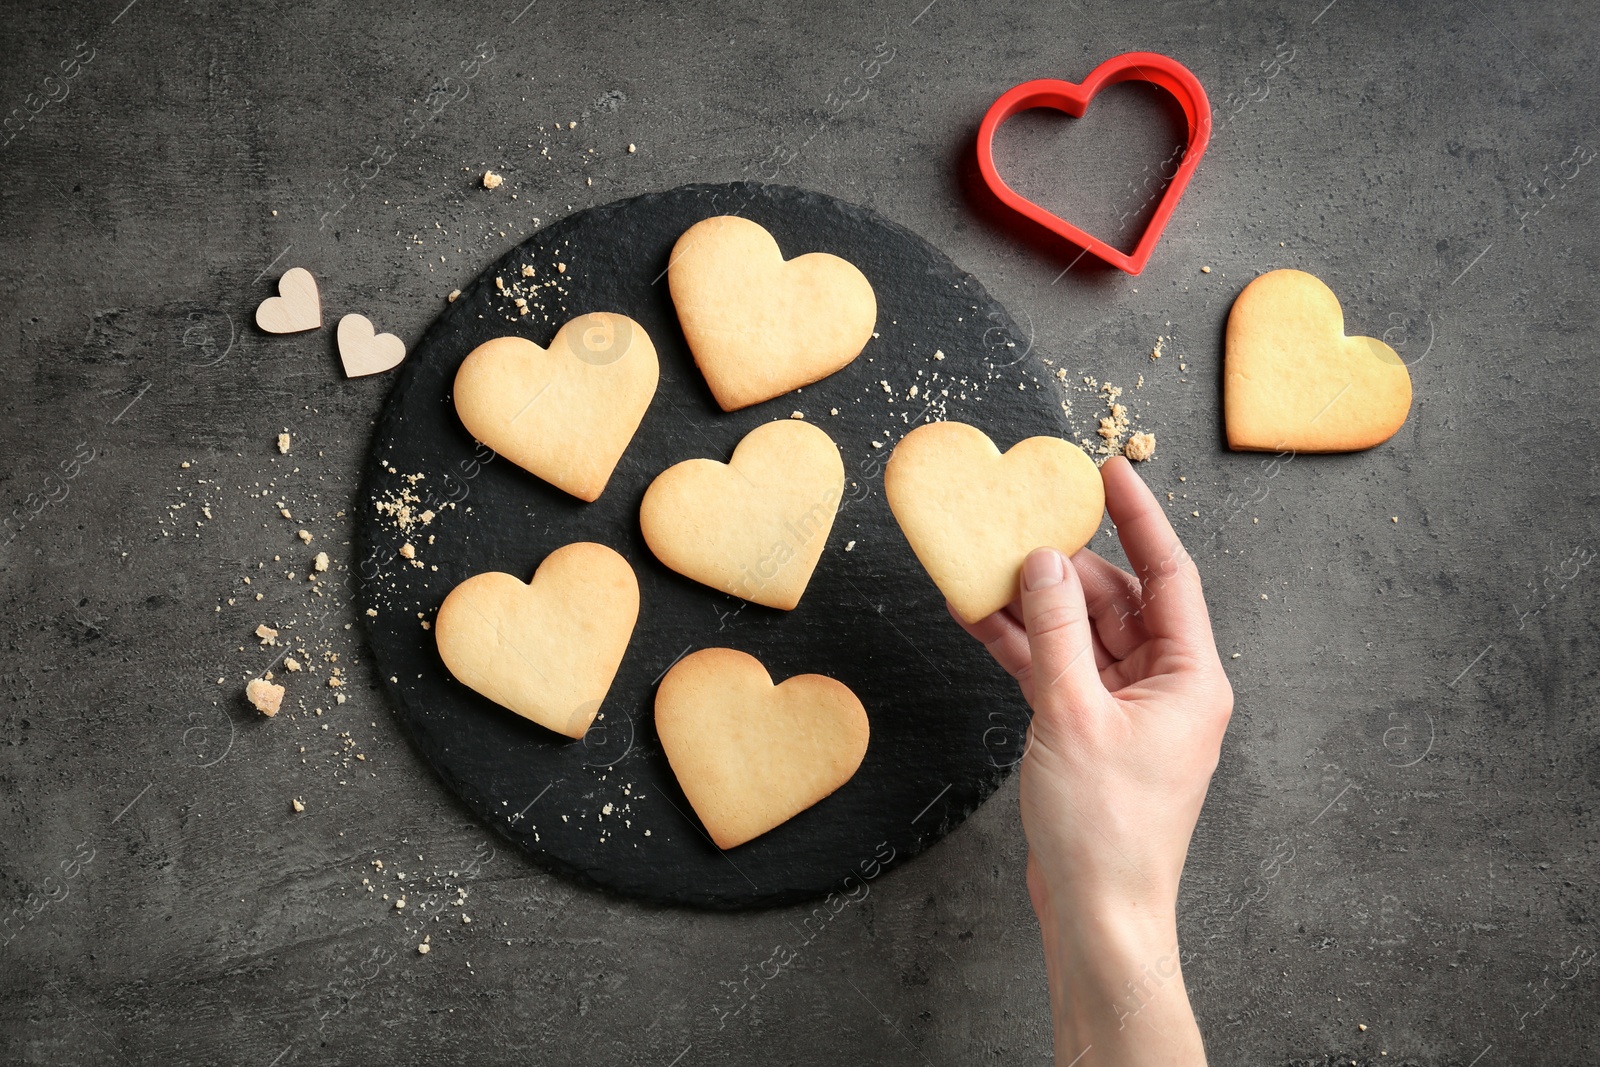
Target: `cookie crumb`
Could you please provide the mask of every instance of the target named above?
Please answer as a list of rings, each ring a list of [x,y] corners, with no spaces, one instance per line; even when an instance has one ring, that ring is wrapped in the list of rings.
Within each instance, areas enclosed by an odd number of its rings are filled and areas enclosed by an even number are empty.
[[[521,273],[522,277],[533,277],[535,273],[534,267],[531,265],[524,265],[521,269]]]
[[[296,798],[291,800],[291,807],[294,812],[299,813],[305,811],[305,805],[300,799]]]
[[[302,528],[297,533],[297,535],[302,542],[309,544],[313,539],[313,535],[307,530]]]
[[[1398,516],[1391,516],[1391,523],[1398,523]]]
[[[329,566],[329,558],[326,552],[319,552],[315,557],[313,563],[313,570],[316,572],[326,572]]]
[[[277,447],[280,454],[286,454],[290,451],[291,443],[291,436],[287,432],[278,434],[276,441]]]
[[[790,418],[803,420],[804,416],[803,412],[799,410],[791,412]]]
[[[857,542],[854,540],[849,540],[845,546],[845,551],[852,551],[855,546]]]
[[[461,289],[453,289],[447,296],[447,301],[453,303],[461,296]]]
[[[1207,274],[1211,273],[1213,269],[1209,266],[1201,266],[1201,272]]]
[[[490,170],[486,170],[481,179],[483,187],[488,190],[493,190],[501,186],[503,182],[503,178],[498,174]]]
[[[637,151],[636,144],[630,143],[627,147],[627,152],[631,154],[635,153]]]
[[[292,657],[286,657],[284,661],[284,666],[287,671],[293,672],[297,672],[301,670],[302,666],[299,661]]]
[[[245,694],[250,703],[260,712],[267,717],[274,717],[279,710],[286,691],[283,686],[277,685],[260,678],[250,679],[245,688]]]
[[[1155,437],[1153,433],[1145,432],[1140,432],[1132,435],[1125,445],[1123,454],[1132,462],[1144,462],[1153,456],[1155,448]]]
[[[1158,336],[1150,354],[1151,360],[1156,360],[1160,359],[1164,352],[1164,348],[1167,338],[1163,336]]]
[[[567,269],[567,265],[563,262],[558,262],[557,267],[559,273],[566,273]]]
[[[414,546],[411,542],[406,542],[399,548],[399,555],[403,558],[410,560],[415,558],[416,551]]]
[[[263,645],[275,645],[278,635],[278,631],[264,624],[260,624],[255,631],[255,634],[260,640]]]
[[[431,950],[431,946],[427,942],[417,945],[417,952],[421,955],[427,955]]]

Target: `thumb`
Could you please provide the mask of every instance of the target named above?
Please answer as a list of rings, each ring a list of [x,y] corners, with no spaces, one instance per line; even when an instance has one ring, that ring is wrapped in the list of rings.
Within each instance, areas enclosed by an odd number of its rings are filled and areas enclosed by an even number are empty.
[[[1102,698],[1106,694],[1098,673],[1083,589],[1074,566],[1055,548],[1037,548],[1024,561],[1021,578],[1021,605],[1030,648],[1035,710],[1046,702],[1064,702],[1065,708],[1080,709]]]

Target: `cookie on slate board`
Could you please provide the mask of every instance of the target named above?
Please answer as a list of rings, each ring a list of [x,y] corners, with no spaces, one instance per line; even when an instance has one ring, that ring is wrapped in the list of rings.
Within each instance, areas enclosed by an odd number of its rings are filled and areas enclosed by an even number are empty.
[[[599,710],[620,665],[637,620],[640,594],[633,570],[623,557],[604,545],[580,541],[550,552],[528,583],[501,572],[479,573],[458,584],[446,597],[433,624],[440,657],[457,681],[521,716],[571,738],[582,738]]]
[[[660,370],[654,346],[643,328],[625,315],[597,312],[572,318],[560,328],[547,349],[515,336],[498,337],[474,348],[455,373],[454,404],[463,424],[476,439],[523,468],[577,498],[590,502],[597,500],[634,435],[656,391]]]
[[[884,488],[892,513],[919,561],[960,617],[971,624],[993,613],[1018,597],[1020,566],[1028,553],[1038,547],[1054,547],[1070,556],[1088,543],[1097,530],[1104,508],[1103,483],[1093,461],[1075,444],[1053,437],[1030,437],[1003,454],[982,431],[960,422],[939,422],[916,427],[898,443],[884,471]]]
[[[1268,272],[1253,280],[1236,298],[1227,323],[1224,383],[1224,411],[1228,444],[1234,450],[1316,452],[1340,452],[1367,449],[1388,440],[1405,422],[1412,400],[1412,385],[1407,368],[1395,351],[1382,341],[1364,336],[1345,336],[1343,313],[1336,294],[1316,277],[1303,271],[1285,269]]]
[[[683,792],[718,848],[730,849],[770,831],[834,792],[852,778],[865,755],[870,731],[865,708],[846,685],[817,674],[796,675],[775,686],[763,665],[752,656],[727,648],[707,648],[686,656],[670,669],[660,683],[655,702],[655,728]]]
[[[668,282],[677,316],[695,361],[722,410],[733,411],[764,401],[825,378],[852,362],[872,337],[878,306],[870,281],[852,263],[831,254],[814,252],[785,261],[774,237],[759,224],[739,216],[717,216],[692,225],[676,242],[669,257]]]
[[[640,525],[646,541],[659,560],[673,570],[712,588],[770,607],[788,610],[797,606],[825,546],[844,487],[844,466],[837,446],[825,431],[797,419],[769,421],[741,439],[727,465],[710,459],[691,459],[663,471],[647,489],[640,507]]]

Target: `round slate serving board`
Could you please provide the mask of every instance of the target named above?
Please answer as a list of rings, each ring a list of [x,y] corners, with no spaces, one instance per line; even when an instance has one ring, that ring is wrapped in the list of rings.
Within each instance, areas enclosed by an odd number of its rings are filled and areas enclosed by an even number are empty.
[[[975,810],[1019,760],[1029,713],[1014,685],[955,624],[897,528],[882,494],[882,470],[896,440],[920,423],[948,418],[976,424],[1004,449],[1026,436],[1067,432],[1056,390],[1034,380],[1009,315],[971,278],[920,237],[864,208],[794,188],[741,183],[688,186],[581,211],[540,231],[492,265],[446,309],[408,356],[377,428],[361,504],[361,576],[366,622],[377,663],[416,746],[452,790],[542,867],[580,882],[657,902],[735,909],[789,903],[845,888],[927,848]],[[872,737],[860,770],[841,790],[766,835],[723,854],[708,841],[672,774],[651,724],[656,680],[684,653],[713,645],[735,648],[758,657],[777,682],[799,673],[824,673],[849,685],[868,710]],[[721,413],[696,369],[677,324],[663,271],[677,236],[700,219],[736,212],[772,231],[787,258],[819,250],[849,259],[870,279],[878,299],[878,332],[854,364],[818,384],[736,413]],[[453,586],[479,571],[500,570],[527,579],[549,551],[578,540],[599,541],[624,554],[637,573],[642,598],[638,626],[599,718],[582,742],[565,739],[516,716],[452,680],[438,655],[428,622]],[[674,574],[654,559],[639,533],[638,506],[648,483],[667,466],[693,457],[727,460],[745,432],[798,411],[833,437],[845,458],[846,495],[817,569],[798,609],[784,612],[745,603]],[[660,355],[660,388],[601,499],[582,504],[475,443],[454,414],[453,374],[475,345],[511,333],[545,346],[571,316],[598,311],[622,312],[644,326]]]

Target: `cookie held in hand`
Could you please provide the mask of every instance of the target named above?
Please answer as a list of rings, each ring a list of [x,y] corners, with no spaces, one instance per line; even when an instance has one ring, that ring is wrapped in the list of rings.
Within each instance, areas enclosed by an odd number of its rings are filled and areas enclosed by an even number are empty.
[[[1405,421],[1412,401],[1412,384],[1406,366],[1392,348],[1373,337],[1345,336],[1343,314],[1337,296],[1314,275],[1286,268],[1265,273],[1248,284],[1235,301],[1227,324],[1224,387],[1225,424],[1229,446],[1235,450],[1314,452],[1344,452],[1370,448],[1391,438]]]
[[[588,503],[598,499],[638,427],[657,389],[659,366],[655,349],[642,326],[624,315],[594,312],[571,319],[560,328],[547,349],[519,337],[498,337],[474,348],[458,369],[454,385],[454,404],[464,426],[477,440],[536,476]]]
[[[714,843],[721,849],[733,848],[773,829],[836,791],[852,777],[865,755],[870,731],[865,709],[848,687],[834,679],[815,674],[797,675],[775,686],[765,668],[753,657],[732,649],[710,647],[682,658],[662,679],[655,702],[655,726],[675,776]]]
[[[855,359],[872,336],[878,308],[870,281],[851,263],[831,254],[814,252],[785,261],[774,237],[759,224],[738,216],[719,216],[696,223],[678,239],[669,258],[668,282],[677,315],[696,362],[723,411],[737,410],[781,395],[837,372]]]
[[[918,559],[959,616],[971,624],[1001,609],[1018,596],[1021,562],[1033,548],[1053,547],[1070,556],[1086,545],[1097,530],[1104,508],[1104,491],[1098,468],[1076,444],[1043,435],[1020,441],[1003,455],[981,430],[955,421],[920,425],[898,443],[883,473],[885,493],[895,518]]]
[[[499,571],[475,575],[456,586],[441,605],[434,626],[439,654],[456,680],[523,717],[573,739],[582,738],[600,708],[619,667],[638,617],[639,593],[634,571],[623,557],[604,545],[580,541],[555,550],[542,562],[529,583]]]

